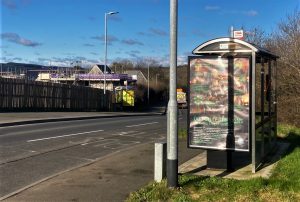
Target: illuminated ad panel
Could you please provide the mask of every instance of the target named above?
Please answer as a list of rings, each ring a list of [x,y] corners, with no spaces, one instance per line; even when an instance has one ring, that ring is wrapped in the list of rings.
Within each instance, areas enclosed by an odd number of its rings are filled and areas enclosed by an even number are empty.
[[[234,144],[228,145],[228,136],[229,130],[228,117],[228,58],[209,58],[191,57],[189,61],[190,66],[189,79],[190,77],[189,96],[189,146],[201,148],[221,150],[232,150],[249,151],[249,65],[249,58],[234,58],[234,93],[233,122],[233,128]]]

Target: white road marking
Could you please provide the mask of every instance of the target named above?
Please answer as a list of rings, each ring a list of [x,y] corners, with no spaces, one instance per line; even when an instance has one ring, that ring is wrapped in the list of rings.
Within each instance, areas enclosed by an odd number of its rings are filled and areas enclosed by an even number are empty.
[[[149,122],[151,123],[147,123],[141,124],[133,125],[125,126],[129,128],[131,127],[135,127],[147,125],[157,124],[159,122]]]
[[[97,130],[95,131],[90,131],[79,133],[65,135],[59,136],[50,137],[37,139],[29,140],[26,142],[33,142],[47,140],[51,139],[55,139],[65,137],[75,136],[84,134],[88,134],[97,132],[101,132],[105,130]]]
[[[115,136],[131,137],[135,137],[139,135],[146,133],[144,132],[134,133],[139,131],[130,131],[128,132],[123,132],[115,134],[111,134]]]
[[[128,134],[134,133],[138,131],[129,131],[125,132],[121,132],[116,135],[123,136],[128,136]]]
[[[114,139],[106,139],[102,138],[104,139],[97,141],[88,142],[81,144],[81,146],[85,146],[90,144],[101,143],[103,143],[101,145],[104,143],[102,142],[106,142],[104,144],[108,142],[114,141],[118,141]]]
[[[139,141],[121,141],[117,144],[124,145],[138,144],[142,142]]]
[[[102,145],[103,148],[107,148],[107,144],[108,145],[118,144],[117,143],[118,140],[111,140],[104,143],[95,145],[92,146],[95,147],[101,147]]]
[[[100,142],[106,140],[103,138],[98,138],[98,140],[96,141],[89,141],[89,140],[81,144],[81,146],[83,146],[94,143]]]

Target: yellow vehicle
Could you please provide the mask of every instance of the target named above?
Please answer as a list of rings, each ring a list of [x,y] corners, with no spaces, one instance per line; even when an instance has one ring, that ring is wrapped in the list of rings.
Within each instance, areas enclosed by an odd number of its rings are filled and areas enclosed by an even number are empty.
[[[133,107],[135,103],[135,94],[134,90],[117,89],[116,88],[115,97],[116,103],[118,103],[122,105],[122,106],[126,106],[126,107],[128,106]]]
[[[134,105],[134,99],[135,93],[134,95],[134,90],[123,90],[122,93],[123,97],[122,95],[123,99],[122,98],[123,102],[123,106],[129,106],[133,107]]]
[[[186,93],[182,90],[184,89],[178,88],[177,91],[177,99],[178,107],[184,108],[187,107]]]

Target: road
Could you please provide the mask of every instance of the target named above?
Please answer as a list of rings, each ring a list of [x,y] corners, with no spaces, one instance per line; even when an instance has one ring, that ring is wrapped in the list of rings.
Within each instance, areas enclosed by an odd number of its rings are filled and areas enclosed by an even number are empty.
[[[15,191],[45,178],[78,166],[92,162],[100,158],[115,152],[127,149],[135,145],[162,140],[166,139],[166,116],[158,115],[152,116],[144,116],[109,118],[103,118],[97,119],[35,124],[18,126],[2,127],[0,134],[0,197],[4,196]]]

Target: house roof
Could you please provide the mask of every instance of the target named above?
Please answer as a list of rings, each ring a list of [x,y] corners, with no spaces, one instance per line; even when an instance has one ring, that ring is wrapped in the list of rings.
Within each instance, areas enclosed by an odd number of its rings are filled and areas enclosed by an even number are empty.
[[[136,75],[140,78],[141,76],[144,80],[148,80],[147,79],[143,73],[141,72],[143,71],[137,70],[128,70],[124,72],[129,75]]]
[[[92,74],[103,74],[104,72],[104,65],[97,64],[93,66],[89,73]],[[106,64],[106,73],[111,74],[111,70]]]

